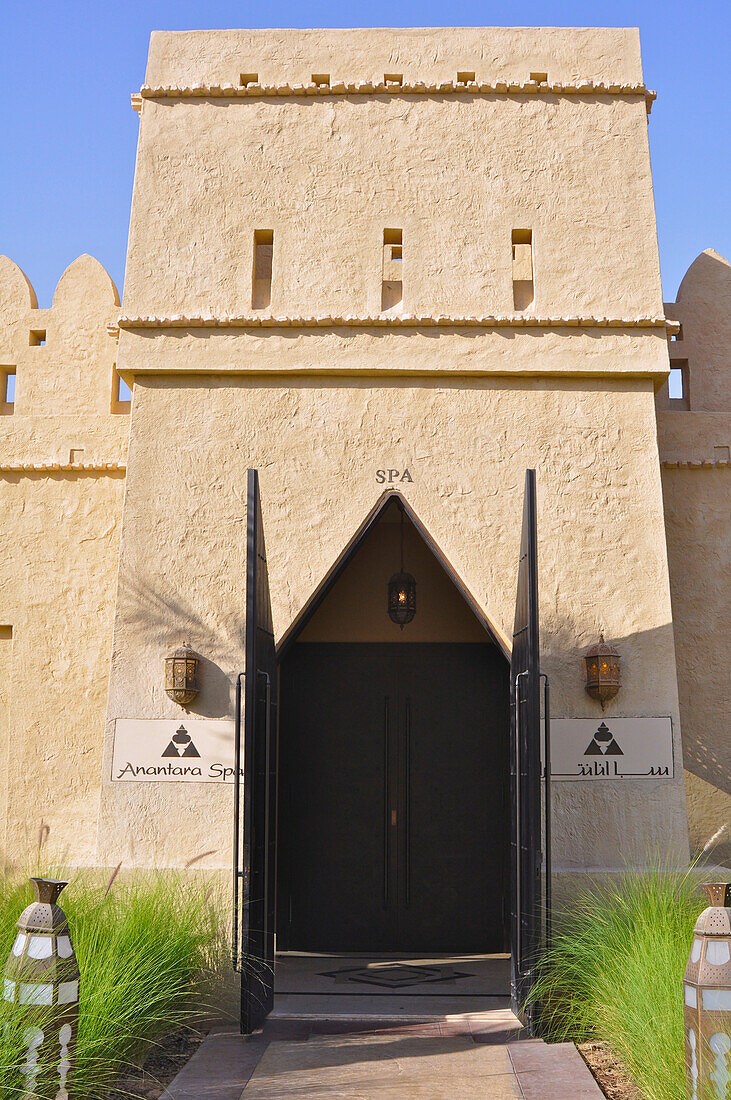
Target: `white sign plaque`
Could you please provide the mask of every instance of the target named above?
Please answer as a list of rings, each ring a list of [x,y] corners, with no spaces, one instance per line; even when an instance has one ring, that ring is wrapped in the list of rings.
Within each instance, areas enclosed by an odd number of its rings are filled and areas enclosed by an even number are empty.
[[[670,717],[623,717],[600,720],[567,718],[551,719],[551,777],[555,780],[626,780],[672,778],[674,774],[672,735],[672,722]]]
[[[235,728],[233,720],[189,719],[185,717],[181,720],[154,720],[116,719],[111,779],[118,782],[207,782],[232,783],[234,774],[234,740]]]

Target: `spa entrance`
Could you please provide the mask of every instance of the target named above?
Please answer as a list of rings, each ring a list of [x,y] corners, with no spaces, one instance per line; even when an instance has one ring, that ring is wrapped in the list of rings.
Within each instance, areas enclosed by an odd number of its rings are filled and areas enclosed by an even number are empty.
[[[495,996],[515,1004],[538,901],[540,769],[534,705],[538,697],[537,615],[521,627],[520,582],[512,667],[484,616],[406,501],[397,492],[384,495],[274,653],[258,484],[254,476],[250,491],[247,647],[246,698],[242,763],[243,834],[252,842],[235,847],[235,916],[239,919],[238,885],[241,881],[242,1030],[251,1030],[283,996],[388,992]],[[531,554],[521,554],[520,576]]]

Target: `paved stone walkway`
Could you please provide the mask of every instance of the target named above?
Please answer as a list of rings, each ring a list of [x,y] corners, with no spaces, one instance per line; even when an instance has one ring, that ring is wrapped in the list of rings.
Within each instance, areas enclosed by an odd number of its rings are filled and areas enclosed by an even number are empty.
[[[477,1019],[413,1023],[386,1021],[268,1020],[262,1032],[246,1039],[229,1030],[211,1034],[165,1093],[162,1100],[340,1100],[520,1100],[601,1100],[603,1095],[573,1044],[546,1045],[540,1040],[522,1040],[518,1023],[502,1013],[491,1019],[485,1016]]]

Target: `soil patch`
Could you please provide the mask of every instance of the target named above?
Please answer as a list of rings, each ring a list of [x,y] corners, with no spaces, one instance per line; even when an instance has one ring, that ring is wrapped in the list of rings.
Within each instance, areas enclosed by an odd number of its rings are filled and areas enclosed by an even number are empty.
[[[179,1031],[168,1036],[157,1044],[139,1069],[131,1069],[119,1078],[112,1090],[104,1094],[101,1100],[159,1100],[166,1088],[173,1080],[204,1040],[204,1034]]]
[[[590,1041],[576,1045],[608,1100],[646,1100],[645,1095],[632,1081],[620,1059],[608,1044],[596,1041]]]

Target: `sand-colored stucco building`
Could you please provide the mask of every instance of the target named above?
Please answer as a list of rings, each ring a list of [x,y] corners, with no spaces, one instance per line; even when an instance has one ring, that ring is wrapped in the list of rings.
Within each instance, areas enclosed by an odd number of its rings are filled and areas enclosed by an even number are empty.
[[[654,848],[680,861],[730,820],[725,639],[728,617],[730,264],[709,248],[691,264],[675,303],[663,306],[647,130],[653,95],[644,84],[635,29],[454,29],[154,33],[144,87],[133,98],[140,125],[123,302],[99,263],[82,256],[62,275],[50,309],[40,309],[25,274],[7,258],[0,268],[0,501],[0,844],[7,862],[23,865],[39,842],[71,864],[149,866],[229,867],[231,856],[231,784],[205,768],[230,759],[235,680],[245,661],[247,469],[258,469],[274,636],[280,648],[280,893],[289,897],[288,937],[306,940],[307,913],[297,868],[346,882],[357,851],[364,879],[400,893],[405,859],[418,892],[421,847],[458,867],[454,905],[475,908],[460,892],[480,851],[490,847],[493,883],[505,882],[508,682],[525,470],[537,470],[541,664],[550,679],[556,758],[568,761],[579,739],[605,723],[622,746],[624,769],[590,774],[571,760],[553,781],[554,873],[612,870]],[[622,687],[604,708],[585,691],[583,655],[602,635],[621,655]],[[185,711],[165,693],[163,659],[186,640],[199,656],[200,693]],[[401,565],[402,523],[405,566],[417,582],[417,615],[403,630],[386,613],[386,584]],[[185,723],[200,756],[168,770],[170,731]],[[383,700],[393,700],[394,762],[383,748]],[[488,920],[497,939],[504,899],[497,895]],[[682,378],[682,397],[667,395],[670,367]],[[339,926],[357,903],[339,891]],[[413,774],[398,755],[412,737]],[[132,401],[120,401],[119,377],[133,389]],[[391,810],[388,782],[403,792]]]

